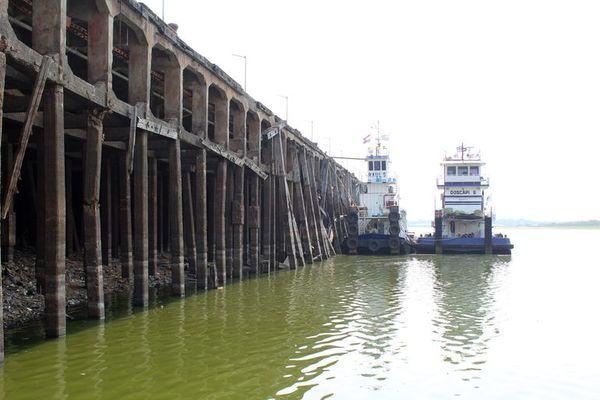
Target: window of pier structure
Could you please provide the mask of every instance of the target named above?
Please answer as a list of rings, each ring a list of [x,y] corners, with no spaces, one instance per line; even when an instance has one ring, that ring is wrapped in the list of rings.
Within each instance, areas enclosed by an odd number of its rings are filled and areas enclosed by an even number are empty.
[[[468,176],[468,166],[458,166],[457,169],[458,175],[461,176]]]
[[[454,166],[448,166],[447,169],[447,175],[450,176],[455,176],[456,174],[456,167]]]
[[[479,174],[479,166],[471,166],[470,169],[470,175],[473,176],[478,176]]]
[[[18,39],[29,47],[32,47],[32,13],[33,15],[32,3],[20,0],[10,0],[8,3],[8,16],[9,22],[13,29]]]

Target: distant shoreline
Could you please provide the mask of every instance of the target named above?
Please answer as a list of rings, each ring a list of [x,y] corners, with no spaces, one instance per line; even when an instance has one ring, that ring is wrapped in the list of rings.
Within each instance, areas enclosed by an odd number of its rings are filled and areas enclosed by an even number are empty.
[[[600,220],[573,221],[561,222],[543,222],[523,220],[500,219],[494,222],[494,228],[554,228],[577,229],[600,229]],[[412,224],[409,220],[408,225],[411,228],[431,228],[431,222],[419,221],[414,221]]]

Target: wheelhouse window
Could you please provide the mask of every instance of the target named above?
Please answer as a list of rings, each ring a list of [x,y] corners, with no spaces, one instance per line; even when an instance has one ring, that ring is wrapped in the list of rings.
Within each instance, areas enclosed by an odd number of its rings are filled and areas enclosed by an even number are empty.
[[[458,166],[457,171],[459,176],[467,176],[468,174],[468,166]]]
[[[373,161],[369,161],[368,163],[368,167],[369,171],[373,171]]]
[[[381,170],[384,171],[386,170],[386,161],[381,161]]]
[[[380,171],[381,169],[381,162],[379,161],[374,161],[374,170],[376,171]]]
[[[455,176],[456,174],[456,167],[454,166],[448,166],[447,169],[447,175],[451,176]]]
[[[470,175],[473,176],[478,176],[479,174],[479,166],[471,166],[470,169]]]

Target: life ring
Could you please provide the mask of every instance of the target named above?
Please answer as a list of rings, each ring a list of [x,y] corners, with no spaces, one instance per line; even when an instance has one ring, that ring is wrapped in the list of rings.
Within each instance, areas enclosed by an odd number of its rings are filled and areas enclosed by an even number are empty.
[[[356,249],[357,247],[358,242],[356,238],[348,238],[346,241],[347,247],[352,250]]]
[[[381,247],[379,241],[375,239],[371,239],[368,244],[368,248],[372,253],[376,253],[380,248]]]
[[[392,222],[398,222],[400,218],[400,216],[398,212],[390,212],[388,216],[389,221]]]
[[[347,228],[348,234],[350,236],[356,236],[358,233],[358,226],[354,224],[349,224]]]
[[[400,228],[398,224],[390,224],[389,231],[390,235],[397,236],[400,232]]]
[[[400,239],[397,237],[391,237],[388,244],[391,250],[392,249],[398,249],[400,246]]]

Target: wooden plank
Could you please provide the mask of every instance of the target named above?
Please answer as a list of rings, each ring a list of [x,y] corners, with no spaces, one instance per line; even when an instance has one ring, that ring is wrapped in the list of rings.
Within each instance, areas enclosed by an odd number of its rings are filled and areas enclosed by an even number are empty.
[[[183,176],[183,191],[182,195],[184,219],[183,220],[183,228],[186,259],[188,263],[188,273],[197,279],[198,278],[197,259],[196,236],[195,230],[196,228],[195,216],[193,208],[193,203],[191,185],[191,172],[185,172]]]
[[[20,178],[21,169],[27,146],[30,138],[35,117],[41,101],[48,74],[49,57],[44,55],[39,73],[36,78],[27,112],[27,116],[23,126],[18,149],[10,176],[8,187],[5,196],[2,209],[2,219],[5,219],[10,208],[17,189],[17,184]],[[62,131],[60,135],[65,135]]]
[[[172,139],[178,139],[178,131],[171,126],[161,121],[138,117],[137,120],[137,128],[163,136]]]
[[[301,149],[299,160],[302,178],[304,201],[308,214],[307,216],[309,228],[311,231],[311,240],[313,248],[313,259],[323,260],[323,256],[321,246],[314,207],[313,192],[311,185],[311,181],[308,169],[306,155],[306,149]]]
[[[134,154],[137,126],[136,128],[137,120],[137,115],[138,111],[137,107],[133,107],[132,112],[130,123],[130,128],[128,146],[126,156],[127,175],[131,175],[133,170],[134,160]]]
[[[179,139],[169,143],[169,215],[171,246],[170,250],[171,254],[172,283],[173,295],[183,297],[185,293],[184,255],[183,234],[182,195],[181,149]]]
[[[157,205],[158,193],[158,181],[157,160],[154,158],[150,158],[148,164],[148,217],[149,255],[149,260],[148,273],[153,276],[156,275],[158,268],[158,237],[157,233],[158,223],[158,209]]]

